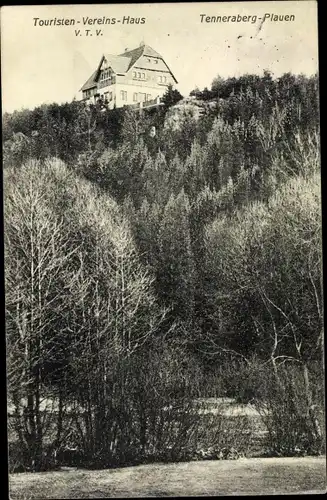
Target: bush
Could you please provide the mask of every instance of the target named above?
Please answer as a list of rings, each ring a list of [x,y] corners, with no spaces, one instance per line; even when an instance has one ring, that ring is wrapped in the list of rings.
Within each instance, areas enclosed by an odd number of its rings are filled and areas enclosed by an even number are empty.
[[[205,413],[202,418],[202,423],[197,430],[197,433],[193,435],[193,442],[195,445],[195,452],[190,454],[191,459],[199,460],[204,459],[212,459],[216,460],[227,459],[235,459],[248,455],[251,445],[253,437],[253,426],[247,416],[234,414],[230,415],[224,415],[221,406],[216,408],[217,413],[211,414]]]
[[[9,444],[9,452],[8,469],[9,473],[36,472],[35,464],[30,455],[25,447],[22,447],[20,441],[15,441],[10,443]],[[56,456],[53,452],[51,445],[47,445],[43,447],[41,463],[39,465],[37,471],[44,471],[53,470],[57,469],[59,464]]]
[[[187,392],[192,380],[190,375],[193,371],[191,359],[186,360],[183,349],[164,345],[158,338],[156,348],[150,348],[148,352],[139,353],[118,364],[115,372],[109,382],[107,406],[105,413],[101,417],[96,408],[92,411],[94,419],[102,418],[101,422],[97,421],[98,436],[94,436],[86,421],[88,413],[76,415],[75,426],[78,431],[70,448],[81,450],[87,464],[96,467],[109,467],[153,461],[178,461],[183,459],[191,448],[195,451],[197,443],[189,441],[193,431],[202,423],[197,404],[193,402]],[[180,369],[184,357],[184,368]]]
[[[266,368],[260,371],[261,389],[253,403],[260,414],[268,432],[265,445],[269,455],[278,456],[313,455],[318,455],[324,452],[325,448],[324,407],[323,399],[318,396],[323,386],[323,377],[317,377],[312,383],[316,386],[316,390],[310,389],[314,397],[308,406],[308,396],[301,367],[288,365],[278,369],[278,382],[272,371]]]

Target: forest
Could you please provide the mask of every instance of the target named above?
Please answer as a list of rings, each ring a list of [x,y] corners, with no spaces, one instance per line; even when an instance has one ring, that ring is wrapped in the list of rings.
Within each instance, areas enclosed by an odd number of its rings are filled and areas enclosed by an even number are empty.
[[[5,280],[8,398],[12,410],[8,425],[11,470],[47,470],[61,463],[77,463],[96,468],[156,461],[178,461],[204,458],[214,449],[215,457],[249,454],[255,438],[247,417],[230,418],[205,414],[203,400],[229,398],[255,407],[265,430],[261,452],[275,456],[314,455],[324,453],[324,372],[321,191],[318,76],[285,74],[277,79],[267,71],[262,76],[250,75],[226,79],[216,76],[209,90],[194,89],[189,100],[204,110],[196,118],[178,91],[168,88],[161,107],[140,112],[127,107],[108,111],[103,103],[88,107],[82,102],[46,105],[3,114]],[[178,106],[177,121],[168,119]]]

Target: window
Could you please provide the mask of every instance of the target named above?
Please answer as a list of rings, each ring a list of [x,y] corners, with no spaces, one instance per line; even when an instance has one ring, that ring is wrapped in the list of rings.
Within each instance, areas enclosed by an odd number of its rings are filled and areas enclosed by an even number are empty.
[[[155,64],[158,64],[158,60],[156,58],[154,61]]]
[[[109,79],[111,79],[111,73],[110,69],[104,69],[106,70],[102,70],[100,76],[100,80],[103,81]]]
[[[138,98],[138,94],[136,93],[134,93],[133,96],[133,101],[136,102],[137,102]]]
[[[122,101],[127,101],[127,91],[125,91],[121,90],[120,92],[120,96]]]
[[[150,94],[147,94],[147,101],[150,101],[152,97]]]
[[[145,80],[146,78],[146,74],[143,72],[135,72],[134,70],[133,74],[133,78],[138,79],[140,79]]]
[[[139,93],[139,99],[141,102],[145,102],[146,100],[146,94],[144,93]]]

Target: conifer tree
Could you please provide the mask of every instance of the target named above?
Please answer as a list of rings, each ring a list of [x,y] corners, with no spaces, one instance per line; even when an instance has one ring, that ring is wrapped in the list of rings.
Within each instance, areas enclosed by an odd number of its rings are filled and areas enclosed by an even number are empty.
[[[183,189],[176,197],[171,195],[166,205],[161,223],[158,237],[159,243],[159,259],[158,278],[159,288],[162,298],[166,304],[172,306],[174,314],[181,318],[188,319],[192,318],[194,303],[194,263],[191,243],[189,219],[190,208],[188,198]]]

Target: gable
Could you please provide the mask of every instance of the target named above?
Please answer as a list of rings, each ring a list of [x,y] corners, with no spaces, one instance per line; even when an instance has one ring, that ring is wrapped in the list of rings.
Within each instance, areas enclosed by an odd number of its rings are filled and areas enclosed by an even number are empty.
[[[148,70],[169,72],[169,69],[165,62],[161,59],[152,57],[144,56],[144,55],[138,59],[135,64],[134,67]]]
[[[178,83],[175,77],[161,55],[156,51],[149,46],[144,44],[130,51],[126,51],[119,56],[122,57],[129,58],[130,62],[128,69],[129,70],[134,67],[142,69],[164,71],[169,72],[172,76],[175,82]]]
[[[91,76],[82,87],[80,90],[85,91],[96,87],[98,82],[101,70],[106,69],[111,69],[115,74],[124,75],[133,67],[141,69],[157,71],[170,73],[176,83],[178,82],[161,55],[149,46],[147,45],[142,45],[134,49],[123,53],[119,55],[106,54],[102,56],[97,68]]]
[[[144,56],[148,56],[157,58],[161,58],[162,60],[162,56],[148,45],[144,45],[143,48],[143,54]]]

